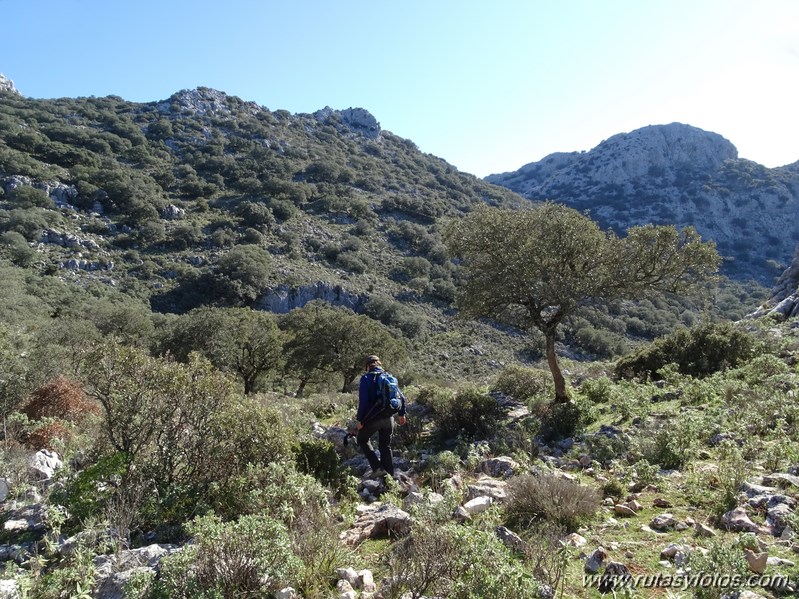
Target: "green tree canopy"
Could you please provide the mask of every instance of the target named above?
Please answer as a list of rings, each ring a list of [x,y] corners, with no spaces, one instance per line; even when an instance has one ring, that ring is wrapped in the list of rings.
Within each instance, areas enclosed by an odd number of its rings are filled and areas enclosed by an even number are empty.
[[[290,312],[284,320],[284,327],[290,336],[284,348],[288,367],[299,374],[300,381],[299,395],[314,373],[321,372],[333,373],[342,377],[342,392],[346,392],[359,373],[363,370],[364,360],[369,354],[378,354],[388,364],[396,364],[405,358],[406,352],[401,336],[365,315],[358,315],[344,307],[332,307],[318,299]]]
[[[246,304],[255,300],[262,292],[268,282],[272,267],[272,261],[269,252],[255,245],[241,245],[233,248],[218,260],[215,278],[215,287],[220,298],[235,304]]]
[[[462,316],[496,318],[540,330],[545,335],[547,360],[555,383],[556,401],[569,401],[565,383],[555,355],[555,341],[558,328],[564,320],[586,306],[621,299],[637,299],[652,294],[665,292],[681,294],[689,293],[717,270],[720,260],[713,243],[703,242],[692,227],[679,231],[673,226],[645,226],[628,229],[626,237],[620,238],[611,232],[602,231],[594,221],[573,209],[550,202],[529,209],[517,210],[482,208],[451,224],[444,236],[451,253],[464,259],[465,281],[458,294],[457,303]]]
[[[178,318],[174,326],[162,343],[162,350],[167,350],[180,361],[186,361],[192,351],[199,352],[218,369],[238,375],[243,382],[245,395],[252,392],[259,377],[278,368],[282,358],[282,334],[277,325],[276,318],[272,314],[247,308],[222,308],[200,307]]]

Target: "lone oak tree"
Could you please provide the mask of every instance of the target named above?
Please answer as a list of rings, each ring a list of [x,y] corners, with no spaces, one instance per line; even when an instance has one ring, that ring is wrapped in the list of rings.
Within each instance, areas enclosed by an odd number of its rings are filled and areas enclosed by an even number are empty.
[[[481,207],[448,227],[444,237],[451,253],[462,258],[466,276],[457,298],[461,316],[494,318],[537,328],[545,336],[547,361],[554,380],[556,402],[569,402],[566,385],[555,354],[556,333],[561,323],[584,307],[621,299],[639,299],[655,293],[687,294],[715,274],[721,260],[713,242],[703,242],[693,227],[678,231],[674,226],[644,226],[629,228],[624,239],[602,229],[591,219],[575,210],[556,203],[548,202],[529,209],[515,210]]]

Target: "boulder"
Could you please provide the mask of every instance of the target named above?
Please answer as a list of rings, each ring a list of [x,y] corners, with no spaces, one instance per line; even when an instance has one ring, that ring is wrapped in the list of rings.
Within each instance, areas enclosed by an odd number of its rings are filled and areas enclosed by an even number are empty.
[[[763,574],[767,566],[768,556],[767,551],[756,553],[749,549],[744,549],[744,556],[751,571],[757,574]]]
[[[349,545],[356,545],[367,539],[403,536],[410,532],[410,514],[388,503],[384,504],[375,503],[363,509],[350,529],[341,533],[340,539]]]
[[[523,553],[527,550],[527,545],[517,534],[505,527],[500,525],[495,528],[495,533],[498,539],[507,547],[513,551]]]
[[[669,530],[675,528],[677,521],[672,514],[668,513],[663,513],[652,520],[649,525],[651,529],[658,531],[664,531]]]
[[[721,523],[729,530],[735,532],[748,532],[759,533],[764,532],[761,528],[750,519],[744,508],[739,507],[726,513],[722,516]]]
[[[35,453],[29,463],[29,470],[32,476],[38,481],[43,482],[47,482],[51,481],[56,471],[64,465],[58,455],[53,451],[47,449],[43,449]]]
[[[498,457],[492,458],[483,461],[480,465],[480,470],[493,477],[508,477],[519,471],[520,465],[514,460],[507,456],[502,456]]]
[[[584,571],[589,574],[595,574],[600,568],[609,555],[604,548],[600,546],[586,559],[584,566]]]
[[[498,502],[504,501],[507,497],[507,482],[495,479],[489,476],[482,476],[473,483],[467,484],[467,499],[473,499],[482,496],[487,496]]]
[[[484,512],[492,505],[493,501],[492,497],[486,496],[479,496],[466,502],[463,507],[469,515],[472,515]]]

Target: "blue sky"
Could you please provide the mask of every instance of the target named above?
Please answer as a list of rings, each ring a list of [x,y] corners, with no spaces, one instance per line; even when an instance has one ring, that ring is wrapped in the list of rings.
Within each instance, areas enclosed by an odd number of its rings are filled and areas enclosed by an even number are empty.
[[[368,109],[388,131],[412,140],[424,151],[440,156],[460,169],[479,176],[513,170],[555,151],[588,150],[611,135],[649,125],[679,121],[721,134],[735,144],[741,156],[771,167],[799,161],[799,3],[795,0],[586,0],[404,1],[139,0],[0,0],[0,18],[4,24],[0,52],[0,69],[27,96],[37,98],[115,95],[142,102],[164,99],[181,89],[209,86],[270,108],[309,113],[327,105],[339,109],[358,106]]]

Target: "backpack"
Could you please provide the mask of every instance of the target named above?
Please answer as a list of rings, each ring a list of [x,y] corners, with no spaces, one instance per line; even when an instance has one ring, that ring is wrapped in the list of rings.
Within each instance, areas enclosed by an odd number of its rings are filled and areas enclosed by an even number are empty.
[[[387,416],[392,416],[400,411],[403,401],[403,395],[399,388],[398,381],[394,376],[384,371],[377,374],[376,381],[378,388],[377,396],[381,414]]]

